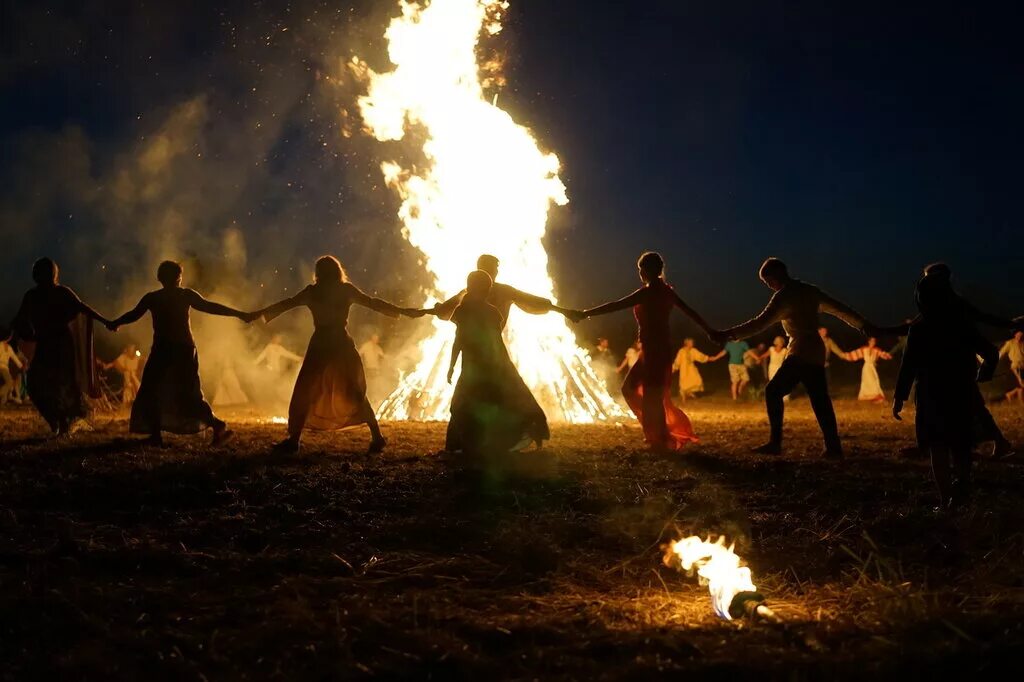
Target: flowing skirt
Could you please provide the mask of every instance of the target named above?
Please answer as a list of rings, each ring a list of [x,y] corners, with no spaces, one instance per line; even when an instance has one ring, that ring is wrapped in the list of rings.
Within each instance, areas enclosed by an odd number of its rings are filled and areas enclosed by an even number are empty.
[[[69,332],[39,339],[27,376],[27,386],[30,399],[46,422],[54,432],[67,427],[70,423],[87,415],[87,411],[76,371],[76,351],[73,335]]]
[[[181,434],[195,434],[218,422],[203,394],[199,373],[198,353],[194,345],[155,344],[143,371],[141,385],[131,410],[130,432],[156,435],[163,431]]]
[[[680,367],[679,378],[679,389],[681,395],[694,395],[704,391],[704,386],[702,377],[695,363],[690,362],[684,364]]]
[[[879,401],[884,400],[885,396],[880,383],[880,378],[876,367],[874,363],[865,362],[862,371],[861,384],[858,399],[864,401]]]
[[[464,353],[462,370],[454,392],[446,440],[446,451],[487,454],[506,452],[531,441],[539,443],[550,438],[546,416],[510,359],[506,356],[494,367],[474,367]]]
[[[289,433],[297,438],[305,427],[315,430],[336,430],[367,423],[370,409],[366,397],[366,381],[362,362],[352,339],[345,330],[317,329],[311,338],[296,381],[289,408]]]
[[[671,359],[669,355],[647,353],[646,346],[638,361],[629,371],[622,386],[623,395],[628,405],[642,425],[646,442],[652,447],[666,447],[672,449],[681,449],[685,444],[699,441],[686,414],[671,401],[670,391],[671,381]]]

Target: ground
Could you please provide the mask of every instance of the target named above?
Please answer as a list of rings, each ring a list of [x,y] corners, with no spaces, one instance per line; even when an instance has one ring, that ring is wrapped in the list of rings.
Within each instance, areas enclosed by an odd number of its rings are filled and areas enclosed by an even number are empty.
[[[804,400],[789,408],[788,451],[773,459],[746,452],[766,435],[762,407],[703,401],[686,404],[704,442],[676,455],[658,456],[643,451],[637,426],[555,426],[547,449],[489,462],[456,461],[436,456],[445,428],[440,424],[385,423],[390,446],[382,457],[364,456],[365,431],[312,436],[300,456],[281,459],[267,453],[282,426],[238,421],[236,441],[212,451],[201,437],[173,437],[165,450],[142,445],[126,434],[124,419],[99,418],[96,430],[60,444],[44,438],[41,422],[26,408],[0,415],[0,658],[2,679],[259,679],[272,678],[563,679],[678,678],[681,672],[724,677],[906,677],[991,672],[1014,659],[1024,641],[1024,465],[1014,461],[978,461],[976,503],[957,516],[937,514],[927,464],[898,454],[913,441],[912,419],[900,424],[887,417],[885,406],[843,401],[837,406],[850,457],[844,462],[822,461],[818,434]],[[664,542],[690,533],[726,533],[752,569],[755,581],[785,624],[721,620],[713,614],[705,586],[661,561]],[[994,412],[1012,440],[1024,442],[1024,411],[1001,405]]]

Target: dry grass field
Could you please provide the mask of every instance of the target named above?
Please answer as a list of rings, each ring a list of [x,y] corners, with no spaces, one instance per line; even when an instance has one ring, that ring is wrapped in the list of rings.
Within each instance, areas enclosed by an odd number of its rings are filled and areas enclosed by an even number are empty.
[[[788,453],[774,460],[748,453],[766,434],[762,406],[709,401],[687,404],[704,442],[679,454],[658,457],[642,450],[637,426],[555,426],[547,449],[476,462],[438,457],[444,424],[386,423],[390,446],[383,456],[365,457],[366,432],[313,435],[299,457],[275,458],[268,450],[284,428],[234,414],[238,438],[214,451],[199,437],[172,437],[164,450],[144,446],[126,434],[124,419],[98,418],[95,431],[61,443],[45,439],[41,422],[26,408],[0,414],[0,658],[2,679],[475,679],[648,679],[698,673],[706,678],[943,677],[958,671],[977,676],[1016,661],[1024,641],[1024,462],[978,460],[976,503],[957,515],[937,514],[927,463],[899,454],[913,439],[912,417],[901,425],[886,417],[886,407],[842,401],[837,405],[849,457],[841,463],[819,460],[820,442],[805,400],[790,407]],[[727,533],[784,624],[719,620],[711,610],[706,587],[661,562],[662,544],[683,534]],[[1024,413],[1002,405],[994,413],[1013,441],[1024,443]]]

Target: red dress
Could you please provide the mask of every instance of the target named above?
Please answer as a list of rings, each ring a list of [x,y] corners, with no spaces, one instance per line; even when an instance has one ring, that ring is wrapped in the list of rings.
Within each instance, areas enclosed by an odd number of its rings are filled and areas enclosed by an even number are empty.
[[[675,305],[675,295],[670,285],[660,279],[644,288],[643,299],[633,308],[642,347],[639,359],[626,376],[622,389],[625,400],[643,427],[646,442],[653,447],[680,449],[687,443],[699,441],[686,414],[671,401],[671,380],[673,352],[669,322],[670,313]]]

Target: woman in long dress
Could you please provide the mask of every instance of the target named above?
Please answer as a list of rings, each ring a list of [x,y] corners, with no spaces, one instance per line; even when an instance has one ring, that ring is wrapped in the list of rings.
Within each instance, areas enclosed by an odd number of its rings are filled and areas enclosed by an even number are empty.
[[[76,367],[76,348],[70,325],[79,315],[108,324],[108,320],[81,301],[71,289],[59,284],[59,268],[53,260],[43,257],[34,264],[32,274],[36,286],[25,294],[20,308],[14,320],[13,326],[18,338],[35,341],[36,347],[27,375],[28,396],[54,433],[59,436],[68,435],[78,422],[88,414]]]
[[[861,383],[858,399],[862,401],[881,402],[885,400],[885,395],[880,382],[877,366],[878,360],[892,360],[892,355],[877,347],[877,339],[871,336],[865,346],[845,354],[844,359],[851,361],[863,360]]]
[[[347,330],[348,315],[352,305],[360,305],[390,317],[406,316],[419,317],[426,312],[411,308],[401,308],[382,300],[368,296],[350,283],[339,261],[334,256],[324,256],[316,261],[314,282],[296,295],[265,308],[261,313],[268,322],[285,312],[298,307],[307,307],[313,315],[314,329],[294,387],[289,407],[287,438],[275,446],[277,451],[293,453],[298,451],[303,429],[336,430],[363,424],[367,424],[372,437],[368,453],[380,453],[387,444],[366,395],[366,381],[362,363],[354,343]]]
[[[638,325],[638,335],[642,347],[639,358],[629,371],[622,387],[623,397],[642,425],[646,442],[654,449],[679,449],[687,443],[699,441],[685,412],[672,403],[670,391],[673,355],[669,320],[672,308],[679,308],[706,332],[713,331],[698,313],[688,306],[664,279],[664,261],[658,253],[646,252],[638,259],[637,266],[643,286],[624,298],[580,312],[580,316],[586,318],[632,308]]]
[[[234,317],[250,323],[259,315],[246,313],[206,299],[194,290],[182,287],[183,268],[178,262],[164,261],[158,266],[157,278],[163,288],[145,294],[135,308],[110,323],[108,327],[115,332],[119,326],[136,322],[149,312],[153,326],[153,345],[143,372],[140,388],[132,406],[129,428],[132,433],[147,434],[149,443],[162,446],[162,433],[193,434],[212,428],[212,445],[221,445],[233,436],[226,423],[214,414],[203,393],[199,371],[199,359],[190,324],[190,311],[194,309],[212,315]]]
[[[489,274],[480,269],[468,275],[466,294],[450,319],[457,325],[447,379],[451,382],[457,359],[462,356],[461,372],[454,391],[445,449],[449,452],[484,454],[517,450],[533,442],[539,447],[551,436],[544,413],[512,362],[502,336],[504,321],[499,310],[487,301],[492,282]]]
[[[672,371],[679,373],[679,392],[680,398],[684,403],[687,398],[691,398],[704,391],[703,380],[696,363],[702,364],[715,361],[724,356],[724,350],[713,356],[709,356],[695,347],[694,338],[685,338],[683,346],[679,349],[672,366]]]
[[[771,381],[782,366],[785,359],[788,355],[788,349],[785,338],[781,336],[776,336],[772,346],[765,352],[759,356],[759,361],[768,360],[767,371],[767,380]]]

